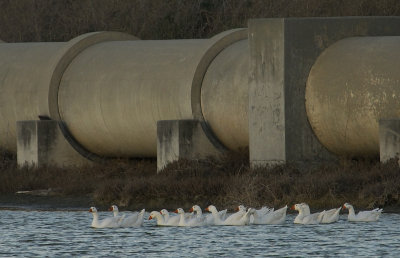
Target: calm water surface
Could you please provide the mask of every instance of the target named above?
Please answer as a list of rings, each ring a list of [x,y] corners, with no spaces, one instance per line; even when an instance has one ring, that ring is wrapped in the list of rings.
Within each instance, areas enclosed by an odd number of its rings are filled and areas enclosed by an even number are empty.
[[[1,230],[0,257],[22,256],[37,257],[51,256],[82,256],[86,257],[117,256],[167,257],[188,256],[291,256],[295,257],[314,256],[353,256],[400,257],[400,214],[383,214],[378,222],[370,223],[351,223],[346,221],[346,216],[342,215],[338,223],[323,225],[293,225],[294,215],[288,215],[285,224],[276,226],[268,225],[253,225],[241,227],[214,226],[187,228],[157,227],[154,221],[145,221],[145,227],[137,228],[96,229],[90,227],[92,215],[86,211],[28,211],[0,210],[0,226]],[[110,213],[100,213],[100,217],[110,216]]]

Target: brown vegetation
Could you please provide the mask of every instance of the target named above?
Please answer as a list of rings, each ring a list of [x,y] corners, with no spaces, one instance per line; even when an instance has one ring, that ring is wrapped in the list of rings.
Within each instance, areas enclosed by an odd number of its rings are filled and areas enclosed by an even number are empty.
[[[83,33],[106,30],[127,32],[144,39],[199,38],[209,37],[231,28],[246,27],[248,19],[264,17],[311,17],[344,16],[400,16],[400,1],[394,0],[246,0],[153,0],[149,1],[141,0],[0,0],[0,39],[9,42],[36,41],[66,41]]]
[[[320,209],[340,206],[345,202],[350,202],[361,208],[384,207],[400,207],[400,168],[395,160],[385,164],[374,161],[362,161],[348,160],[339,164],[333,164],[299,168],[293,165],[285,165],[272,168],[250,169],[245,153],[229,153],[218,159],[187,161],[183,160],[169,165],[162,173],[156,174],[156,160],[139,160],[131,161],[117,160],[84,168],[63,168],[16,169],[14,159],[5,160],[1,163],[0,184],[0,195],[14,193],[21,190],[52,189],[62,196],[91,196],[94,205],[105,206],[115,203],[123,208],[138,209],[144,207],[148,209],[161,208],[175,208],[179,206],[187,208],[194,204],[205,206],[212,203],[218,207],[231,209],[239,203],[257,207],[264,205],[278,207],[299,202],[308,202],[312,208]]]

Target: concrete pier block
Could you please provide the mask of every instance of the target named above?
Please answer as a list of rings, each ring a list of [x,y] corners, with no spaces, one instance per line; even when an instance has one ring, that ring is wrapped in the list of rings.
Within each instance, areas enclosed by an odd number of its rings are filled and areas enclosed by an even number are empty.
[[[26,166],[24,165],[39,167],[49,165],[55,165],[60,167],[65,166],[79,166],[91,164],[92,162],[82,156],[72,148],[65,138],[60,129],[57,121],[49,120],[32,120],[30,121],[17,121],[17,160],[18,166]]]
[[[385,162],[393,158],[400,158],[400,119],[379,120],[379,136],[380,158],[380,162]]]
[[[303,162],[301,163],[328,161],[334,160],[335,156],[331,153],[320,143],[312,129],[307,117],[305,93],[307,79],[311,69],[320,54],[327,48],[339,40],[349,37],[360,36],[377,36],[400,35],[399,25],[400,21],[399,17],[338,17],[334,18],[290,18],[268,19],[254,19],[249,21],[250,71],[249,84],[249,146],[250,162],[252,166],[270,165],[289,162]]]
[[[161,171],[167,164],[180,159],[196,160],[205,158],[208,156],[214,156],[219,154],[220,152],[209,140],[203,130],[200,122],[196,120],[162,120],[157,122],[157,171]]]

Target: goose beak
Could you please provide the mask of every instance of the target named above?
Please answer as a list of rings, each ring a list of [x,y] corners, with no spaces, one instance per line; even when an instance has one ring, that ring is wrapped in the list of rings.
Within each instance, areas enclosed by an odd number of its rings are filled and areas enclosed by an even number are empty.
[[[342,208],[345,209],[346,209],[346,206],[344,204]]]
[[[109,207],[108,211],[109,209],[109,211],[113,211],[113,207],[111,207],[113,206]]]
[[[295,210],[295,205],[292,205],[291,208],[291,210]]]
[[[154,218],[151,216],[149,216],[148,220],[152,220]]]
[[[94,211],[90,208],[89,211],[90,213]]]
[[[193,208],[194,207],[190,208],[189,212],[193,212],[194,211]]]
[[[208,207],[204,209],[206,210],[204,211],[208,211],[209,213],[209,208]]]
[[[236,207],[235,210],[236,212],[239,211],[239,207]]]
[[[178,213],[178,210],[175,210],[174,213]]]

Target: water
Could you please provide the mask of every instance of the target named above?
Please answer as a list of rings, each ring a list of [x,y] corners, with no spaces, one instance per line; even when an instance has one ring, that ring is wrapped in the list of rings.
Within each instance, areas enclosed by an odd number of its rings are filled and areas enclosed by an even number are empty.
[[[254,225],[239,227],[218,226],[198,227],[191,228],[157,227],[154,221],[145,221],[145,227],[137,228],[96,229],[90,227],[92,215],[86,211],[28,211],[0,210],[0,257],[25,256],[34,257],[75,256],[85,257],[136,256],[146,257],[213,256],[291,256],[295,257],[316,256],[345,256],[352,257],[359,256],[380,257],[384,256],[399,257],[400,253],[400,214],[383,214],[378,222],[368,223],[351,223],[346,221],[346,216],[342,214],[339,223],[319,225],[293,225],[294,215],[289,214],[284,225]],[[100,218],[111,214],[100,212]]]

